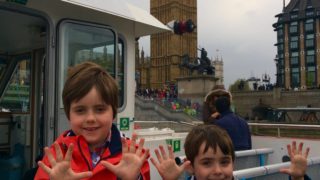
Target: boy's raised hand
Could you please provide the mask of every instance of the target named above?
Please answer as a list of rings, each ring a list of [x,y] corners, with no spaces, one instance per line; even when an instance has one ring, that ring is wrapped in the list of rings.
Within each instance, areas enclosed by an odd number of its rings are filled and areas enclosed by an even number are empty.
[[[101,161],[102,165],[103,165],[112,172],[119,178],[123,180],[137,180],[140,173],[140,170],[143,165],[147,159],[149,155],[149,151],[147,148],[144,153],[143,151],[144,139],[140,139],[139,144],[137,150],[135,146],[136,144],[137,135],[134,133],[132,136],[131,143],[129,146],[124,138],[121,139],[122,145],[122,158],[120,162],[116,165],[114,165],[106,161]]]
[[[159,173],[162,178],[162,179],[169,180],[177,180],[179,177],[190,163],[190,161],[186,161],[180,166],[177,165],[175,161],[172,146],[168,146],[169,157],[166,153],[163,146],[159,145],[160,153],[157,148],[155,151],[156,157],[157,155],[158,162],[153,158],[151,156],[151,161],[154,166],[155,166]]]
[[[303,180],[306,172],[307,166],[307,159],[310,149],[311,148],[307,148],[303,153],[303,144],[302,142],[300,143],[298,149],[295,141],[293,141],[291,146],[290,144],[287,145],[288,155],[289,155],[291,160],[291,164],[289,168],[280,169],[280,172],[285,173],[291,176],[292,180]]]
[[[52,153],[48,147],[45,147],[45,153],[48,158],[49,162],[50,162],[51,168],[46,165],[41,161],[38,162],[38,165],[49,175],[50,179],[51,180],[59,180],[63,179],[74,180],[79,180],[84,178],[88,178],[92,176],[92,172],[86,172],[76,173],[72,170],[70,166],[72,155],[73,148],[74,144],[70,144],[66,153],[65,157],[63,157],[63,154],[58,143],[54,143],[54,145],[56,153],[56,160],[54,157]]]

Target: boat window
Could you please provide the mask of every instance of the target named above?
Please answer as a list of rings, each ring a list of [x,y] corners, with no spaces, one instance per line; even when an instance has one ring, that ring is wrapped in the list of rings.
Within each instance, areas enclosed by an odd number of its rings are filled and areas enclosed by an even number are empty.
[[[8,66],[8,63],[5,57],[6,56],[1,56],[0,54],[0,82],[4,81],[3,80],[5,71]]]
[[[62,92],[63,86],[67,76],[67,71],[69,67],[81,63],[85,61],[91,61],[96,63],[104,67],[114,78],[116,75],[116,44],[117,44],[115,32],[112,29],[105,26],[94,25],[85,23],[80,23],[67,20],[66,22],[61,23],[60,27],[59,36],[59,45],[60,67],[60,98]],[[63,106],[61,102],[60,104],[61,108]]]
[[[0,107],[2,112],[26,113],[30,111],[30,80],[31,82],[30,75],[30,69],[31,71],[30,64],[31,56],[29,55],[25,55],[21,56],[17,56],[12,58],[16,58],[18,62],[16,66],[9,82],[7,86],[3,95],[0,100]],[[2,65],[1,63],[0,66]],[[2,71],[1,69],[0,72]]]

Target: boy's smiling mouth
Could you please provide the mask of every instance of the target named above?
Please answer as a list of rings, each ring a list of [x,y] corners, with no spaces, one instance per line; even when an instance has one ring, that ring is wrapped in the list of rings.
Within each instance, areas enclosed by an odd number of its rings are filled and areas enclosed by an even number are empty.
[[[86,128],[82,128],[86,131],[94,131],[100,128],[98,127],[84,127]]]

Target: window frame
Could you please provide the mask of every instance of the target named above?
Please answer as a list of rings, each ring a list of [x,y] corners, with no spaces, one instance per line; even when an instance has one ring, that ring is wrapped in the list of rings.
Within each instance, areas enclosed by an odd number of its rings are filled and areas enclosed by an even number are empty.
[[[59,23],[57,27],[58,31],[57,39],[58,39],[58,52],[57,56],[59,60],[58,61],[57,78],[60,83],[58,86],[59,87],[58,91],[57,91],[60,103],[59,104],[59,108],[63,108],[62,97],[62,92],[66,77],[66,72],[68,67],[72,66],[79,63],[76,63],[70,64],[70,61],[65,58],[66,55],[64,53],[69,52],[65,50],[66,43],[65,45],[64,42],[65,42],[64,31],[65,25],[70,24],[74,24],[80,26],[91,28],[100,29],[105,30],[111,32],[113,39],[111,44],[113,44],[113,73],[108,72],[109,74],[117,80],[118,76],[118,69],[117,71],[118,63],[118,42],[118,35],[115,29],[110,26],[92,23],[86,22],[70,19],[64,19],[59,22]],[[119,107],[123,106],[123,103],[121,106],[119,103]],[[122,95],[125,96],[125,94]],[[80,61],[83,62],[85,61]]]

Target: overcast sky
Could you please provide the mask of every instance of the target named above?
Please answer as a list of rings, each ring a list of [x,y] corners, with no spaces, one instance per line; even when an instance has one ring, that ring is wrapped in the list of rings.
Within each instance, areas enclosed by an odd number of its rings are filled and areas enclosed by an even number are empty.
[[[238,79],[242,78],[246,79],[252,76],[260,78],[265,72],[271,76],[271,82],[274,83],[276,79],[275,74],[276,69],[274,59],[276,55],[276,48],[274,45],[276,42],[276,34],[272,26],[277,20],[274,16],[282,11],[283,5],[283,0],[197,0],[198,5],[197,14],[198,22],[197,26],[198,36],[198,47],[207,49],[209,58],[218,56],[223,58],[224,64],[224,80],[227,87]],[[145,37],[140,39],[140,50],[142,46],[146,55],[150,55],[150,37]],[[149,11],[150,7],[150,0],[127,0],[140,7]],[[286,0],[287,5],[290,0]]]

